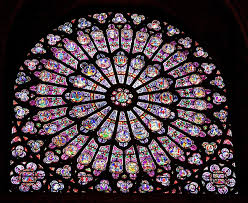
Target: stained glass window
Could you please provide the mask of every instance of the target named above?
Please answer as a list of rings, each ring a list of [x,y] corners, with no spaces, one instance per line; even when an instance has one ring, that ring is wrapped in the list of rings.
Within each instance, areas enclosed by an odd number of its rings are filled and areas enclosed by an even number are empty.
[[[221,72],[207,52],[202,46],[179,28],[162,19],[154,19],[139,14],[111,13],[98,13],[67,21],[53,29],[32,47],[20,67],[15,81],[14,90],[12,130],[11,140],[10,180],[11,184],[10,191],[32,192],[36,191],[63,192],[77,193],[95,191],[110,193],[133,193],[198,194],[218,194],[237,193],[235,177],[235,167],[231,127],[229,123],[225,84]]]

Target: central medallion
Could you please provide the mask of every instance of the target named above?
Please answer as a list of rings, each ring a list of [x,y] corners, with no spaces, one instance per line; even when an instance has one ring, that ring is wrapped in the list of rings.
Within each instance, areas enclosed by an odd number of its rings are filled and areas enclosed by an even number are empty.
[[[115,105],[120,106],[126,106],[132,103],[133,94],[127,89],[123,88],[117,88],[117,89],[113,91],[111,96],[111,100]]]

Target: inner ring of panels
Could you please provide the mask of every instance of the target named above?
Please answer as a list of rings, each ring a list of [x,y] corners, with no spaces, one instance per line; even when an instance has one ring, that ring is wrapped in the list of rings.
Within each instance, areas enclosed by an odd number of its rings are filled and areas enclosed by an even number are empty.
[[[206,51],[195,41],[182,31],[166,22],[148,18],[142,15],[126,13],[99,13],[68,21],[53,30],[33,47],[19,70],[14,87],[15,92],[11,148],[11,191],[89,192],[94,191],[132,193],[162,192],[167,193],[206,193],[211,192],[224,194],[234,191],[235,179],[230,125],[226,123],[227,119],[226,90],[222,77]]]

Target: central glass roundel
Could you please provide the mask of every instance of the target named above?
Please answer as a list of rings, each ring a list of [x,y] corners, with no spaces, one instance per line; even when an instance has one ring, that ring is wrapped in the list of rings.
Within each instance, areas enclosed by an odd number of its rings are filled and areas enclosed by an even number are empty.
[[[119,105],[123,106],[127,106],[127,105],[132,103],[132,100],[133,96],[128,89],[122,88],[118,88],[118,89],[112,92],[112,94],[111,99],[114,104],[119,106]]]

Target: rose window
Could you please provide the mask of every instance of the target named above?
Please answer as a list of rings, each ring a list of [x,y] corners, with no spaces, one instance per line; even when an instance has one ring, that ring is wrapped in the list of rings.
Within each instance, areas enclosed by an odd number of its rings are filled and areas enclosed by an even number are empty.
[[[11,143],[11,191],[20,191],[83,192],[89,191],[131,193],[149,193],[153,192],[172,193],[236,193],[232,143],[226,98],[226,87],[220,71],[204,48],[180,29],[166,21],[154,19],[139,14],[111,13],[98,13],[77,18],[63,23],[41,38],[30,50],[20,67],[15,82],[13,108],[13,121]],[[214,163],[220,163],[221,168],[217,166],[211,168]],[[210,172],[205,172],[210,167]]]

